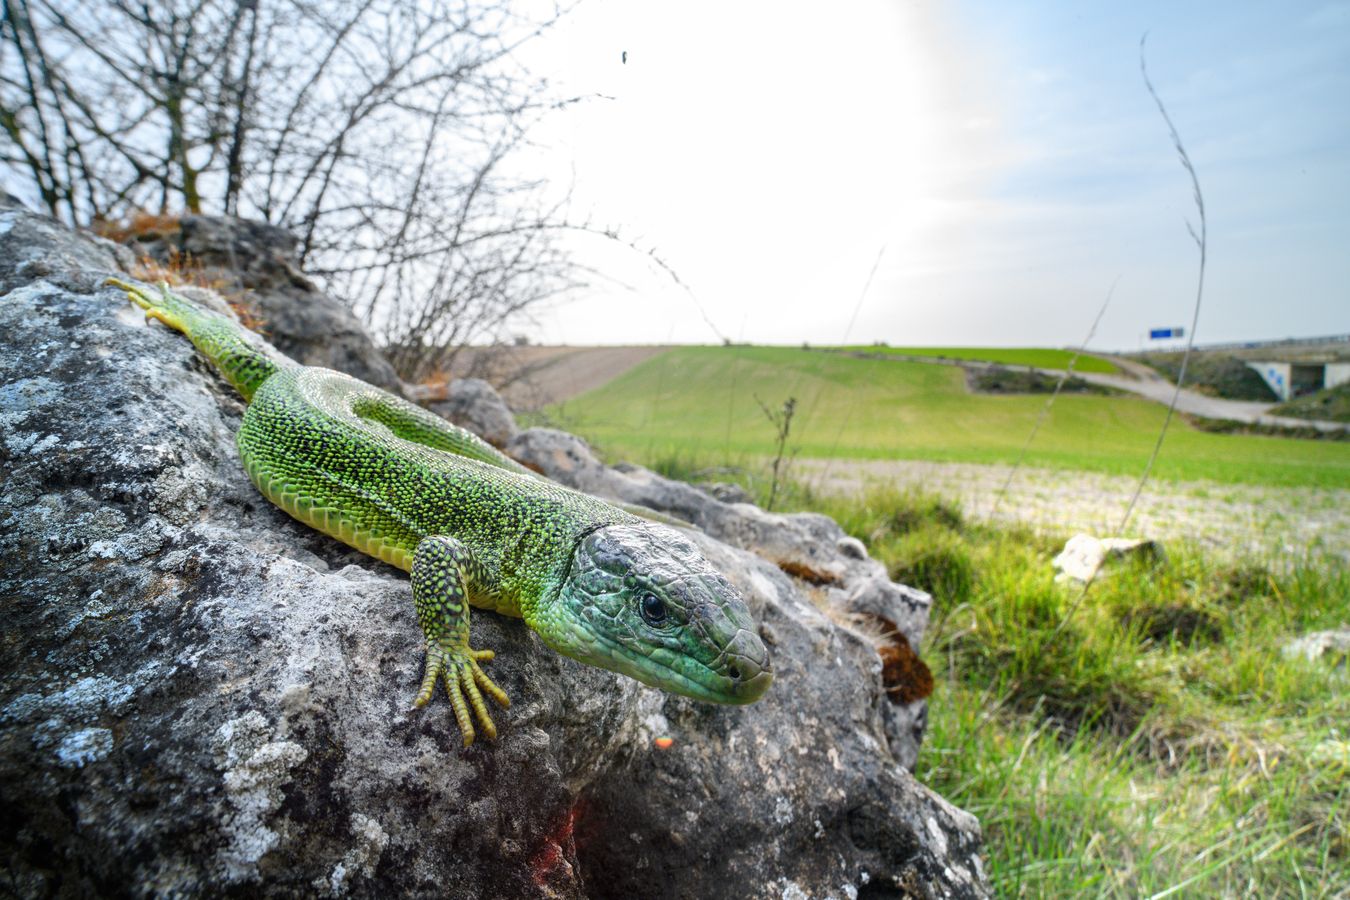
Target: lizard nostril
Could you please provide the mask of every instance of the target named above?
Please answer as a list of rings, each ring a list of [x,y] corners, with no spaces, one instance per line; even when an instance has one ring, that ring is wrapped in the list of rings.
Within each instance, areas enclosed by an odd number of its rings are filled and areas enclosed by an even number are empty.
[[[740,680],[741,676],[741,673],[739,668],[733,665],[728,670],[728,676],[734,680]]]

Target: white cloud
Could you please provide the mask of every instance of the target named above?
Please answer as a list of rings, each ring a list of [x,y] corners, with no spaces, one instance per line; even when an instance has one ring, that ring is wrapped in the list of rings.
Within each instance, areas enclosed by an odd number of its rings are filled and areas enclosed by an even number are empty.
[[[681,275],[722,332],[735,338],[782,343],[839,341],[880,247],[887,248],[851,338],[906,343],[1069,344],[1081,338],[1113,278],[1122,276],[1116,311],[1103,323],[1101,345],[1128,346],[1143,327],[1188,319],[1196,256],[1182,223],[1193,216],[1189,184],[1138,76],[1137,36],[1152,25],[1150,66],[1197,163],[1211,208],[1212,339],[1345,330],[1348,229],[1350,127],[1325,104],[1350,90],[1350,43],[1334,23],[1343,4],[1309,13],[1325,25],[1315,34],[1263,7],[1182,10],[1158,4],[1114,10],[1100,20],[1058,6],[867,2],[829,7],[816,3],[710,2],[624,4],[591,0],[525,61],[571,91],[609,96],[570,109],[546,136],[548,164],[561,182],[575,175],[576,209],[658,251]],[[715,339],[687,294],[632,253],[582,239],[591,260],[634,290],[601,284],[576,301],[542,316],[533,336],[557,343],[708,341]],[[1300,300],[1269,308],[1280,283],[1298,285]]]

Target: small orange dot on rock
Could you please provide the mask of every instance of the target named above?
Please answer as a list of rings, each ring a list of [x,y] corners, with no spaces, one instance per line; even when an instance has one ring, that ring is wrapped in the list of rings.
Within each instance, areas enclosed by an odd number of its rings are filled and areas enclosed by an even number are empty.
[[[665,750],[673,746],[674,740],[670,737],[659,737],[654,740],[654,744],[658,749]]]

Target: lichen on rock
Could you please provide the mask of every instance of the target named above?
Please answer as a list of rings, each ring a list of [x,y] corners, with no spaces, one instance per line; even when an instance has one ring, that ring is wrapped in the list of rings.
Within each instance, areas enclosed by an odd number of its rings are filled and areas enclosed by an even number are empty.
[[[138,895],[565,897],[780,896],[784,884],[815,898],[875,889],[950,897],[985,897],[977,823],[914,780],[906,769],[918,747],[923,701],[901,706],[888,699],[876,643],[835,612],[852,607],[883,611],[916,647],[927,615],[928,597],[892,584],[824,517],[779,517],[631,470],[586,469],[579,486],[665,509],[704,528],[695,538],[710,560],[744,591],[773,654],[777,680],[768,697],[750,707],[718,707],[670,696],[548,651],[521,622],[485,613],[474,618],[475,642],[498,651],[491,673],[517,702],[499,718],[500,739],[463,750],[445,702],[411,712],[422,653],[406,577],[290,519],[258,496],[239,465],[233,438],[243,406],[180,336],[147,324],[102,280],[130,263],[117,249],[11,205],[0,205],[0,524],[0,589],[7,628],[0,655],[0,786],[9,812],[0,834],[7,886],[19,896]]]

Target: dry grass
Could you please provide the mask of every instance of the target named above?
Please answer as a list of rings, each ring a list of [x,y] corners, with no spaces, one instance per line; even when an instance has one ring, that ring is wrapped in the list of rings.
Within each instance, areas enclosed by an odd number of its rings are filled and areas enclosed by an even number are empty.
[[[139,280],[153,284],[165,283],[173,287],[196,287],[210,290],[220,296],[233,311],[243,326],[259,334],[266,334],[266,320],[259,312],[248,291],[238,288],[236,282],[224,276],[220,271],[208,268],[190,254],[172,247],[171,240],[181,230],[181,216],[177,214],[154,213],[138,210],[120,221],[96,220],[90,228],[95,233],[114,242],[133,246],[138,239],[155,238],[163,240],[169,247],[167,259],[161,260],[145,254],[139,255],[129,274]]]
[[[96,219],[89,228],[96,234],[117,243],[126,243],[133,239],[168,236],[177,232],[181,229],[181,214],[171,213],[153,213],[142,210],[135,210],[124,219],[118,220]]]
[[[243,327],[260,334],[266,335],[266,320],[259,312],[247,291],[239,289],[230,281],[203,266],[189,254],[171,250],[167,262],[144,255],[138,259],[130,274],[140,280],[158,284],[162,282],[176,287],[187,286],[208,289],[219,295],[233,311]]]

